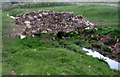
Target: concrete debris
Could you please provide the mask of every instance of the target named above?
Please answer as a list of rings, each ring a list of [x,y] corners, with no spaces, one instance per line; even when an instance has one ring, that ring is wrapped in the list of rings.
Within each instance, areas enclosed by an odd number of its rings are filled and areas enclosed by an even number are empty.
[[[77,30],[86,29],[94,29],[95,27],[95,25],[89,21],[86,21],[82,15],[73,15],[73,13],[71,12],[61,12],[53,11],[45,10],[41,10],[43,11],[35,12],[31,12],[19,15],[17,15],[15,19],[17,20],[15,21],[17,25],[25,25],[25,29],[22,33],[22,35],[29,36],[33,36],[34,34],[38,34],[45,33],[57,35],[57,33],[62,32],[69,32]]]
[[[20,39],[23,39],[27,37],[24,35],[20,35]]]

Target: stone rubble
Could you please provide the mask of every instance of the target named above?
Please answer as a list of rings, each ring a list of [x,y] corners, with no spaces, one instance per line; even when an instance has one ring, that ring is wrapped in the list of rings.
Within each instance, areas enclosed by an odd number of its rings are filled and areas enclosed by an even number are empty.
[[[86,29],[95,29],[95,25],[92,23],[84,19],[85,18],[81,15],[73,15],[73,13],[71,12],[61,12],[53,11],[45,10],[41,10],[43,11],[35,12],[31,12],[19,15],[16,16],[16,21],[14,22],[18,25],[25,25],[25,29],[22,33],[22,35],[27,36],[31,36],[35,34],[38,34],[45,33],[57,35],[58,32],[69,32],[77,30]]]

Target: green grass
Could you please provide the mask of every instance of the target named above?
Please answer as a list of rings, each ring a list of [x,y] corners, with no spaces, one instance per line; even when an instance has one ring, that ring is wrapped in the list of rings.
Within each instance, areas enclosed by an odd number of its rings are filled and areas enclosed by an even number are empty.
[[[74,32],[68,33],[68,36],[69,34],[71,38],[65,39],[59,39],[55,36],[46,34],[47,35],[41,34],[43,35],[36,37],[38,38],[27,38],[22,40],[17,37],[16,39],[12,39],[4,37],[4,36],[9,34],[10,33],[9,30],[10,30],[14,27],[9,26],[15,21],[6,16],[6,14],[10,13],[8,14],[15,16],[18,14],[23,14],[27,12],[33,11],[44,10],[51,10],[69,12],[74,12],[75,15],[84,15],[85,18],[93,22],[104,22],[109,23],[113,22],[113,23],[118,21],[117,18],[117,7],[113,7],[102,5],[73,5],[71,6],[65,6],[49,7],[35,8],[27,9],[29,8],[16,9],[9,11],[3,11],[2,15],[3,35],[3,53],[2,51],[3,56],[7,57],[8,58],[3,58],[3,62],[2,67],[3,65],[3,72],[2,70],[3,75],[10,75],[13,70],[17,75],[64,75],[62,74],[71,75],[114,75],[118,74],[118,71],[112,70],[110,69],[106,63],[101,60],[85,55],[81,48],[82,47],[91,48],[91,44],[100,44],[95,41],[91,41],[87,40],[90,38],[84,38],[78,37],[78,34],[74,34]],[[113,36],[115,33],[115,36],[119,35],[118,32],[113,32],[117,30],[117,25],[113,24],[109,25],[110,24],[106,25],[101,25],[96,27],[99,29],[99,30],[95,32],[91,30],[87,30],[82,34],[106,34],[111,33]],[[47,39],[45,38],[50,39],[55,38],[57,42],[51,42],[53,41],[48,42],[44,42],[40,40]],[[62,47],[65,45],[67,45],[67,47]],[[108,27],[111,26],[111,27],[109,30]],[[107,30],[107,31],[105,30],[106,28]]]
[[[13,65],[11,66],[15,68],[11,68],[16,72],[17,75],[23,74],[24,75],[50,75],[48,74],[53,75],[60,75],[64,73],[66,73],[68,75],[98,75],[98,74],[100,75],[105,74],[107,75],[112,74],[116,74],[111,70],[107,68],[109,68],[105,63],[101,62],[96,59],[94,59],[88,56],[83,55],[83,56],[78,55],[80,54],[72,53],[72,51],[60,48],[43,48],[39,49],[35,49],[37,50],[35,52],[34,49],[27,49],[20,51],[19,51],[9,58],[8,62]],[[94,60],[91,62],[89,61]],[[95,65],[92,64],[94,63]],[[10,72],[9,69],[8,71]],[[102,69],[101,67],[102,65]],[[95,64],[96,63],[98,64]],[[92,67],[89,67],[90,66]]]
[[[9,58],[4,61],[6,62],[3,62],[3,73],[4,75],[9,74],[11,73],[11,69],[15,71],[17,75],[22,75],[20,74],[27,75],[48,75],[46,74],[55,75],[60,75],[64,73],[68,75],[103,75],[109,75],[109,74],[113,75],[118,73],[110,69],[109,68],[107,64],[84,54],[79,54],[72,50],[63,48],[60,47],[59,43],[47,42],[45,46],[44,43],[44,42],[39,41],[39,39],[37,38],[30,38],[32,39],[28,39],[20,40],[21,39],[16,40],[10,44],[11,46],[9,52],[9,53],[2,52],[5,53],[2,55],[7,55],[8,57]],[[69,42],[69,46],[73,45],[72,46],[71,48],[75,48],[75,46],[77,51],[78,49],[76,48],[78,47],[73,44]],[[83,52],[81,51],[80,51],[78,52]],[[57,49],[56,47],[57,44]],[[102,65],[102,69],[101,67]],[[80,50],[80,47],[79,48]],[[81,55],[83,56],[80,56]]]
[[[48,7],[53,6],[51,7],[60,6],[66,6],[73,5],[73,4],[65,2],[40,2],[32,3],[34,2],[30,3],[21,3],[9,5],[4,5],[5,3],[4,1],[3,3],[2,6],[3,4],[2,9],[7,11],[12,10],[16,8],[35,8],[42,7],[40,8],[44,7]]]
[[[101,25],[97,26],[98,30],[96,33],[99,34],[106,34],[104,35],[109,34],[113,36],[116,36],[120,38],[120,33],[119,35],[120,31],[120,28],[118,26],[120,25],[116,24],[104,24],[106,25]]]

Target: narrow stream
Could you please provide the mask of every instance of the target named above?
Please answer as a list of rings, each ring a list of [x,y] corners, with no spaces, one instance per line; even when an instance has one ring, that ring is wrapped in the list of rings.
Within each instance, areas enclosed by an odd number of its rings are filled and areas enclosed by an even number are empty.
[[[120,66],[119,68],[120,64],[120,63],[114,60],[110,59],[107,57],[105,57],[98,52],[96,51],[92,51],[91,49],[83,48],[82,49],[86,52],[88,52],[86,54],[93,57],[100,59],[102,59],[106,62],[107,62],[109,66],[111,69],[120,70]]]

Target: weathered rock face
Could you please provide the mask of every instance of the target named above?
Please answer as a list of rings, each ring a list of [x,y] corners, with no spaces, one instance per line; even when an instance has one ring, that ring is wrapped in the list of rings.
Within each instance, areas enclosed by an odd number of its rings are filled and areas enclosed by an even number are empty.
[[[85,20],[82,15],[78,15],[76,16],[72,14],[74,13],[68,12],[63,12],[47,11],[41,11],[37,12],[30,12],[25,14],[19,15],[16,16],[16,24],[21,25],[25,25],[26,27],[23,33],[21,34],[26,35],[31,35],[43,33],[47,33],[56,35],[57,33],[62,31],[63,32],[68,32],[75,31],[77,29],[93,29],[95,26],[90,22]]]

